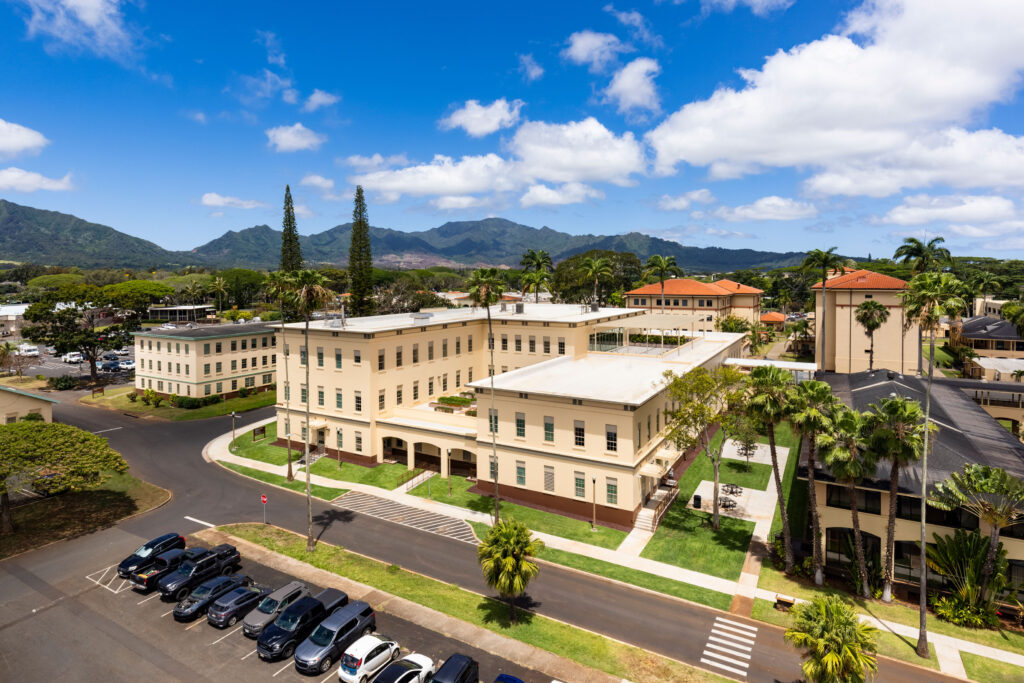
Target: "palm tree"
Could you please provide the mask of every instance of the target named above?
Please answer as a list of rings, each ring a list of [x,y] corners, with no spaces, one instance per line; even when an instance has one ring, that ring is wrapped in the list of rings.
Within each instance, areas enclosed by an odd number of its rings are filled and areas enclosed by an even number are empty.
[[[516,623],[515,599],[525,593],[529,582],[538,575],[539,568],[534,558],[545,546],[541,540],[532,537],[530,530],[523,523],[511,519],[496,521],[478,548],[478,560],[487,584],[509,603],[511,623]]]
[[[1024,377],[1024,369],[1020,369],[1013,371],[1012,375],[1016,382],[1021,382],[1021,378]]]
[[[824,462],[837,481],[847,486],[851,503],[851,520],[853,531],[856,560],[861,581],[861,590],[863,598],[869,598],[870,594],[864,548],[859,520],[856,486],[866,474],[874,472],[875,466],[872,452],[867,450],[864,437],[865,427],[865,415],[858,411],[838,405],[832,417],[832,429],[819,435],[817,439],[817,446],[823,457]]]
[[[582,260],[578,267],[578,272],[582,280],[589,282],[593,280],[593,301],[599,304],[598,293],[598,287],[600,278],[610,278],[613,274],[613,267],[611,261],[605,257],[587,257]]]
[[[786,630],[784,638],[796,647],[804,649],[802,669],[805,678],[812,683],[863,683],[866,679],[867,672],[877,672],[876,648],[876,628],[861,621],[853,607],[835,594],[815,597],[811,602],[795,607],[795,624]]]
[[[550,273],[543,271],[531,271],[524,273],[521,277],[521,281],[524,294],[526,294],[532,289],[535,294],[535,302],[539,304],[539,292],[549,284],[551,280]]]
[[[312,437],[311,420],[311,401],[310,382],[309,323],[313,313],[326,305],[333,294],[325,286],[327,279],[319,270],[297,270],[292,277],[292,299],[297,313],[304,319],[304,339],[305,351],[304,356],[306,396],[305,407],[305,416],[306,434],[304,440],[304,467],[306,475],[306,488],[308,521],[307,552],[312,552],[315,547],[312,519],[310,443]]]
[[[893,258],[903,264],[911,264],[913,275],[931,271],[937,271],[951,262],[951,255],[947,248],[940,246],[944,241],[944,237],[936,237],[926,242],[914,237],[904,238],[903,244],[896,249]]]
[[[793,555],[789,520],[776,450],[775,428],[785,417],[789,409],[790,391],[793,381],[792,375],[787,371],[775,366],[762,366],[753,368],[749,377],[751,395],[748,405],[748,412],[764,431],[769,441],[770,452],[773,474],[776,486],[783,532],[785,570],[788,575],[793,572]]]
[[[811,526],[813,551],[814,582],[822,586],[823,580],[819,519],[816,502],[815,472],[816,442],[818,435],[829,432],[832,428],[831,416],[835,410],[839,400],[834,396],[830,385],[825,382],[813,380],[799,383],[792,389],[790,400],[791,406],[789,418],[792,425],[800,432],[807,447],[807,470],[809,503],[808,507],[811,513]]]
[[[499,507],[498,466],[496,447],[496,438],[497,428],[494,404],[494,376],[495,372],[494,355],[494,339],[490,307],[499,300],[505,286],[501,273],[495,268],[482,268],[474,270],[466,282],[471,300],[475,305],[484,307],[486,312],[488,332],[488,346],[490,357],[489,371],[490,383],[490,408],[488,416],[488,427],[491,433],[492,449],[492,460],[496,474],[493,478],[494,490],[494,513],[495,525],[499,520]]]
[[[792,296],[788,288],[782,288],[775,297],[775,302],[783,314],[786,314],[786,309],[792,302]]]
[[[976,464],[966,464],[962,472],[953,472],[946,481],[937,485],[928,501],[930,505],[945,510],[963,509],[976,517],[990,527],[988,551],[982,573],[981,597],[984,601],[992,573],[999,543],[999,536],[1002,528],[1013,525],[1024,519],[1024,481],[1011,475],[1002,469]]]
[[[682,268],[677,265],[676,260],[674,256],[665,256],[654,254],[647,259],[643,276],[645,279],[652,275],[657,277],[661,287],[661,312],[665,313],[664,281],[671,275],[681,278],[684,274]]]
[[[1004,283],[1003,279],[987,271],[982,271],[973,278],[971,283],[973,290],[982,294],[983,298],[983,316],[987,306],[987,297],[990,292],[1001,290]]]
[[[283,271],[277,271],[268,274],[263,286],[268,296],[279,302],[281,315],[281,344],[284,357],[285,393],[287,452],[287,480],[291,482],[294,478],[292,467],[292,453],[290,400],[291,388],[289,382],[289,350],[286,338],[287,322],[285,318],[286,300],[290,301],[293,297],[293,280],[290,274]]]
[[[929,360],[924,417],[925,431],[930,430],[930,413],[935,360],[935,331],[942,315],[957,314],[966,306],[962,295],[965,289],[963,283],[950,273],[925,272],[912,277],[907,289],[900,293],[908,320],[917,322],[921,329],[927,328],[929,332]],[[928,653],[926,623],[927,608],[926,555],[926,516],[923,509],[927,495],[927,466],[929,443],[925,438],[922,448],[922,492],[922,511],[920,523],[920,549],[922,570],[920,580],[920,633],[917,653],[924,658]]]
[[[218,311],[222,310],[222,297],[226,297],[228,293],[228,290],[226,282],[223,277],[217,276],[211,281],[207,288],[208,293],[216,296],[217,305]]]
[[[829,272],[836,273],[842,273],[844,268],[853,264],[851,260],[834,253],[837,247],[832,247],[827,250],[815,249],[808,253],[801,265],[802,270],[818,273],[820,272],[822,288],[822,311],[820,348],[821,370],[825,371],[825,356],[827,349],[826,343],[827,339],[827,283]]]
[[[18,347],[14,344],[10,342],[2,342],[0,345],[0,369],[6,368],[16,354]]]
[[[529,272],[548,272],[553,270],[553,265],[552,260],[547,251],[541,250],[527,249],[522,258],[521,265]]]
[[[204,296],[204,288],[198,282],[192,281],[182,289],[182,295],[192,306],[196,306],[196,301]],[[195,318],[195,311],[193,308],[192,313],[193,321]]]
[[[854,318],[863,327],[870,341],[869,362],[869,372],[873,370],[874,346],[874,334],[888,319],[890,315],[890,311],[886,306],[875,300],[865,300],[856,307]]]

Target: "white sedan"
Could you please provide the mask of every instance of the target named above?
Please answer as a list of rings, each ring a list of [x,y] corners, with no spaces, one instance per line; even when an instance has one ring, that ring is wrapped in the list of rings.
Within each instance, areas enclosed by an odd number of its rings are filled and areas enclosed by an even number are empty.
[[[428,683],[435,671],[433,660],[425,655],[413,653],[408,655],[397,661],[392,663],[385,668],[373,679],[374,683]]]
[[[128,347],[122,347],[122,348],[115,350],[115,354],[119,356],[122,356],[129,355],[130,351]]]
[[[121,370],[135,370],[135,361],[129,359],[127,360],[123,360],[119,362],[119,366]]]

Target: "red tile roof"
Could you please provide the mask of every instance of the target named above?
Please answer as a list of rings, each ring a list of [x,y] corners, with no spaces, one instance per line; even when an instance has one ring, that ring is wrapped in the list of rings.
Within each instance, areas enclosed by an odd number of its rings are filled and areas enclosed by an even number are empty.
[[[734,294],[763,294],[763,290],[750,286],[745,285],[728,279],[722,279],[715,282],[714,284],[719,286]]]
[[[774,323],[785,322],[786,317],[783,313],[779,312],[767,312],[762,314],[760,318],[761,322],[770,323]]]
[[[686,278],[682,279],[669,279],[664,281],[664,296],[724,296],[732,293],[716,284],[700,282],[692,279]],[[661,283],[654,283],[626,292],[626,295],[648,295],[661,296]]]
[[[856,270],[851,272],[828,279],[828,289],[852,289],[901,290],[907,288],[907,282],[898,278],[866,270]],[[822,288],[822,283],[819,281],[811,287],[816,290]]]

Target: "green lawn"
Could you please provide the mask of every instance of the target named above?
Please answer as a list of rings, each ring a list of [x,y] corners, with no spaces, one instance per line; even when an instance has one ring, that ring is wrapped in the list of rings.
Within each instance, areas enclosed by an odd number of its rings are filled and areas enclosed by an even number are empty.
[[[88,396],[78,399],[84,404],[102,407],[141,416],[151,416],[175,421],[192,420],[227,415],[233,412],[244,412],[276,404],[276,391],[261,392],[242,398],[232,398],[218,403],[189,410],[175,408],[164,399],[159,407],[145,405],[140,399],[133,402],[127,398],[128,394],[134,391],[134,386],[129,386],[106,391],[104,395],[94,397]]]
[[[283,476],[229,463],[222,462],[221,465],[245,476],[305,494],[305,479],[298,477],[290,482]],[[347,492],[347,489],[333,488],[311,485],[311,493],[314,497],[329,501]]]
[[[961,657],[967,674],[970,679],[979,683],[1000,683],[1014,681],[1024,681],[1024,669],[1007,663],[968,653],[962,652]]]
[[[596,531],[591,531],[591,524],[588,522],[512,503],[502,500],[500,504],[500,515],[517,519],[527,525],[532,530],[612,549],[617,548],[626,537],[627,532],[598,525]],[[452,496],[448,496],[448,480],[437,477],[414,488],[410,493],[427,499],[429,486],[431,499],[453,505],[486,513],[493,513],[493,498],[471,493],[467,490],[474,484],[463,477],[455,476],[452,480]]]
[[[641,553],[641,557],[732,580],[739,579],[755,525],[750,521],[720,515],[720,529],[716,532],[711,529],[711,513],[686,509],[687,500],[680,496],[664,515],[653,537]]]
[[[341,462],[327,458],[322,458],[312,465],[311,473],[342,481],[360,483],[388,489],[394,489],[420,473],[422,469],[416,469],[410,472],[405,464],[393,463],[383,463],[373,468],[346,462]]]
[[[801,538],[801,531],[806,527],[807,508],[808,502],[807,481],[796,479],[796,473],[801,439],[792,429],[788,423],[782,423],[776,429],[776,445],[780,447],[784,446],[790,448],[790,456],[782,476],[783,492],[786,502],[790,525],[794,538]],[[770,533],[771,538],[782,529],[781,510],[777,506]],[[774,491],[775,485],[773,480],[770,487]],[[761,440],[766,443],[766,438]]]
[[[234,439],[230,446],[230,452],[235,455],[275,465],[287,465],[287,449],[270,446],[277,439],[276,422],[266,424],[266,438],[258,441],[253,440],[254,431],[246,432]],[[301,450],[293,448],[292,457],[293,461],[301,458]],[[302,446],[298,442],[295,446]]]
[[[249,524],[220,527],[224,531],[259,544],[271,550],[415,602],[488,630],[523,642],[619,677],[628,678],[638,683],[659,683],[670,680],[685,683],[728,680],[717,676],[543,616],[520,611],[517,623],[510,623],[508,605],[445,583],[320,542],[312,554],[306,553],[304,537],[279,528]]]

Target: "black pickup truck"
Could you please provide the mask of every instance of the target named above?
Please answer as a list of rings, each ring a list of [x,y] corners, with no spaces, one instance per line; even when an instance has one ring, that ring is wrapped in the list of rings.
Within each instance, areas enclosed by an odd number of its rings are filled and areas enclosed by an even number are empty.
[[[221,544],[181,563],[176,570],[161,578],[158,583],[162,600],[183,600],[191,590],[208,579],[220,574],[227,575],[240,568],[240,555],[234,546],[227,544]]]
[[[158,555],[150,566],[140,571],[133,572],[130,577],[131,587],[138,591],[148,592],[158,586],[160,580],[178,568],[183,561],[195,558],[206,553],[206,548],[190,548],[186,550],[177,548]]]
[[[257,650],[259,658],[264,660],[287,659],[292,657],[297,646],[328,616],[336,610],[348,604],[349,599],[346,593],[337,589],[329,588],[322,591],[315,597],[303,597],[285,609],[274,623],[264,628],[257,641]]]

